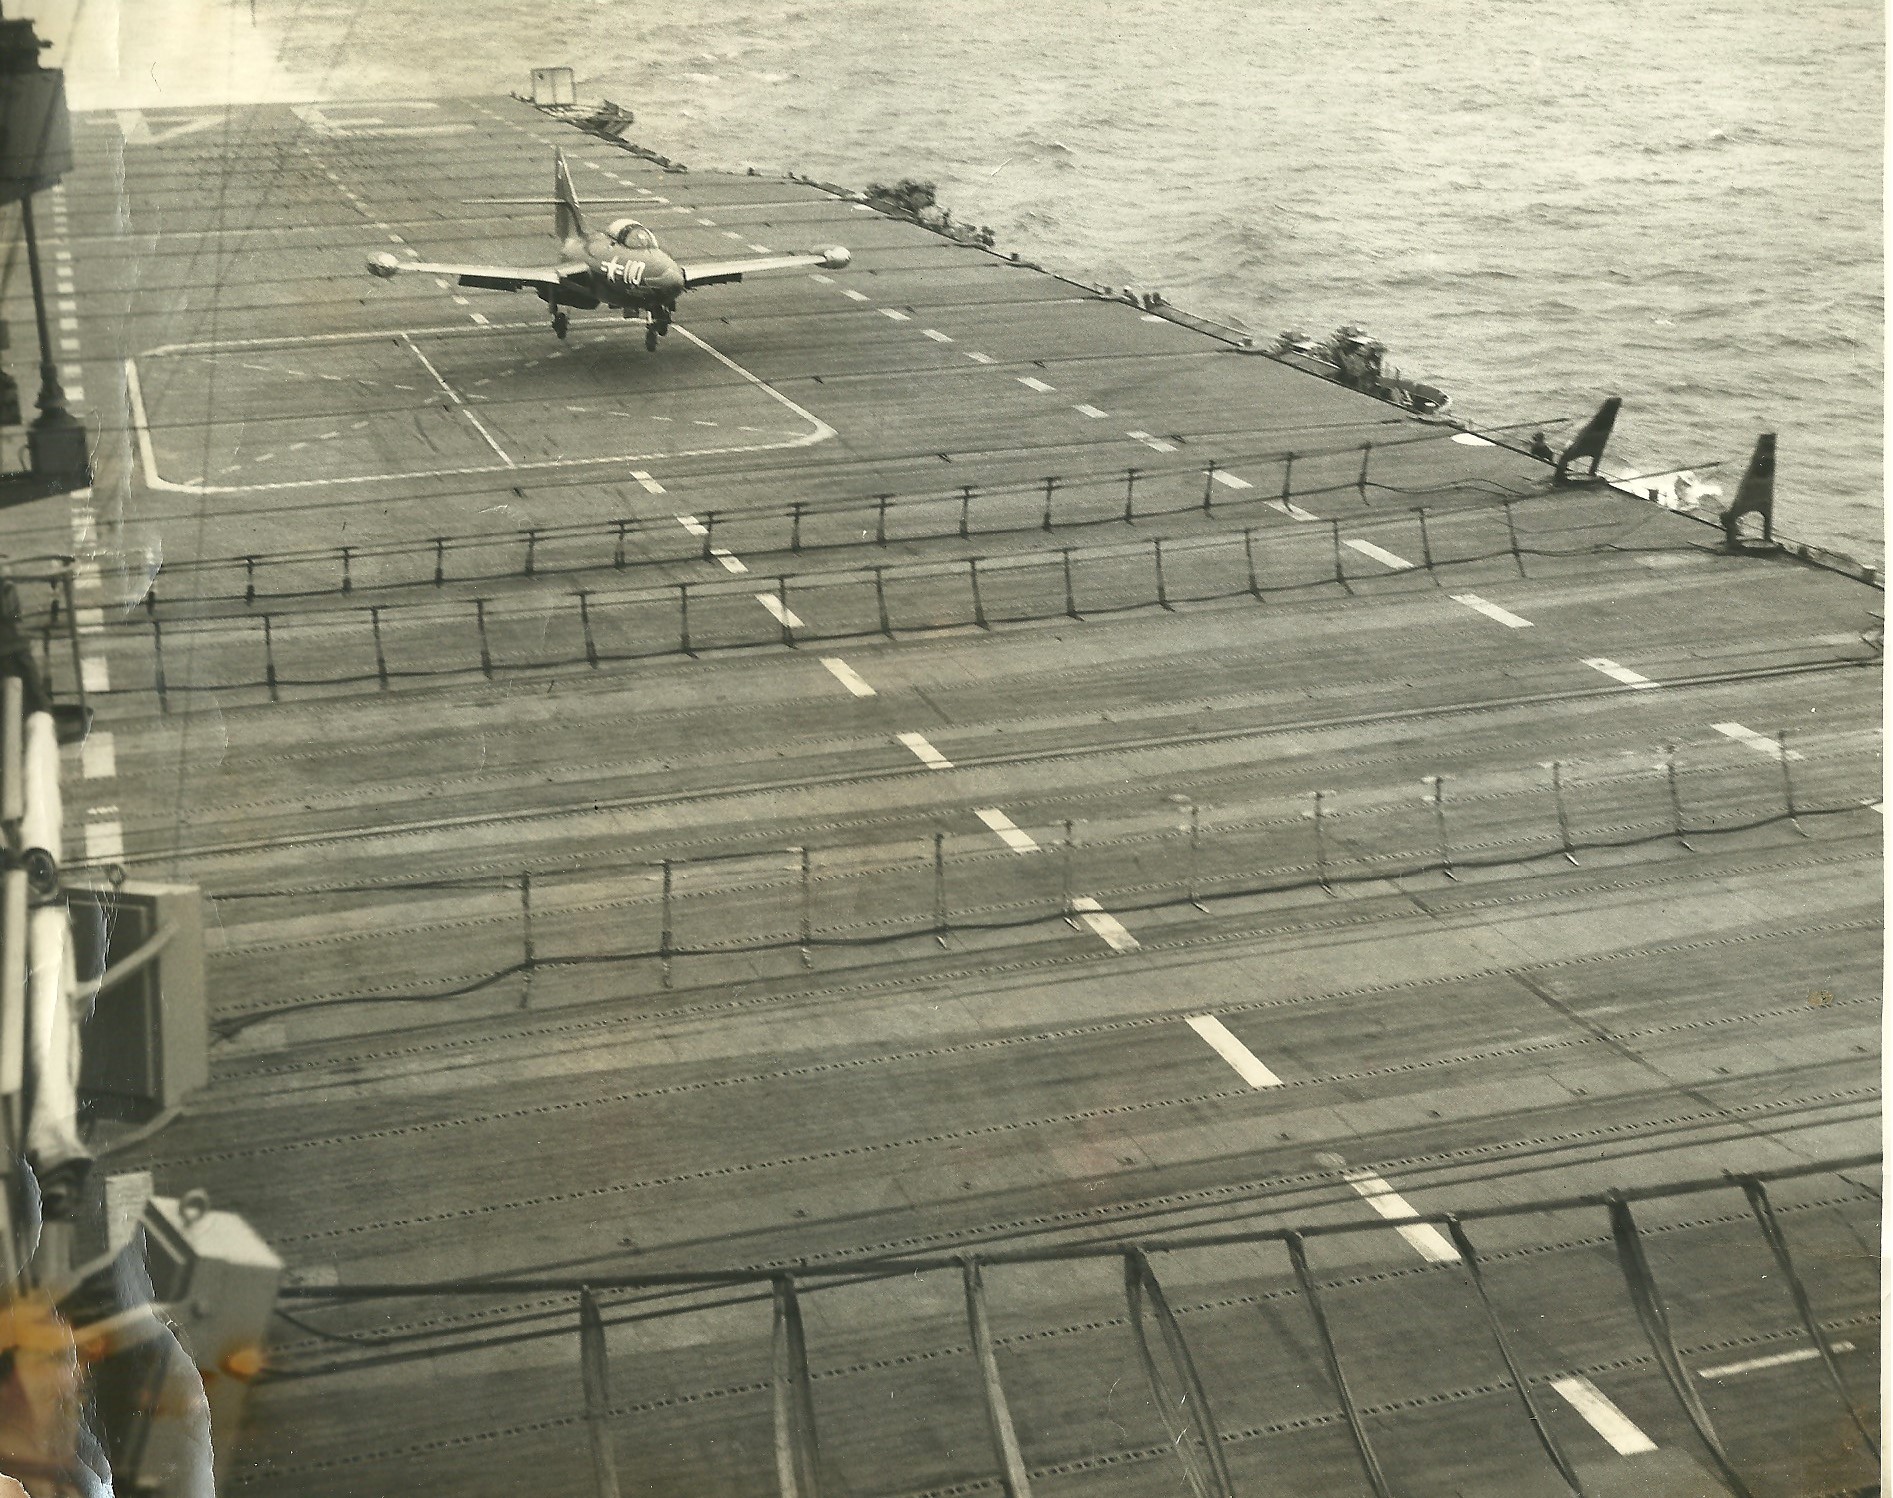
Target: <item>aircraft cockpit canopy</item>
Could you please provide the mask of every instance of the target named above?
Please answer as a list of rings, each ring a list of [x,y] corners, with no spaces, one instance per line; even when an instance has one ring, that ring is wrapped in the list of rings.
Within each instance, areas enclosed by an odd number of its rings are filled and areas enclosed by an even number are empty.
[[[608,227],[608,237],[620,245],[632,249],[655,249],[656,243],[655,238],[648,229],[633,219],[619,219]]]

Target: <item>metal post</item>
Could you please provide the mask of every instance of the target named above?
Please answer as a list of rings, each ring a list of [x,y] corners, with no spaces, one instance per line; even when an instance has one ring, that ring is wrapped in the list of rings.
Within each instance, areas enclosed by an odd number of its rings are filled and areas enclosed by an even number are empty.
[[[1043,480],[1044,492],[1044,503],[1041,529],[1048,533],[1053,527],[1053,497],[1058,480],[1054,477],[1048,476]]]
[[[1334,581],[1347,592],[1352,594],[1351,584],[1345,572],[1344,557],[1340,534],[1340,525],[1338,519],[1329,521],[1330,526],[1334,568]]]
[[[345,595],[353,594],[352,566],[352,557],[353,547],[343,546],[338,548],[342,571],[341,593]]]
[[[1292,491],[1293,468],[1296,456],[1294,452],[1290,451],[1284,453],[1284,471],[1280,499],[1285,503],[1291,499]]]
[[[1518,539],[1511,500],[1501,502],[1507,525],[1510,551],[1521,579],[1527,575]]]
[[[1244,528],[1243,539],[1249,593],[1259,601],[1261,594],[1254,556],[1254,535],[1253,528]]]
[[[790,549],[792,554],[799,554],[802,549],[802,518],[805,503],[799,501],[791,503],[791,524]]]
[[[494,674],[487,632],[484,606],[486,600],[476,598],[475,602],[481,666],[484,676],[491,681]]]
[[[1134,523],[1135,519],[1134,504],[1136,483],[1139,473],[1137,468],[1131,467],[1126,470],[1126,490],[1123,520],[1127,523]]]
[[[1166,798],[1172,803],[1185,808],[1187,812],[1188,852],[1188,864],[1186,890],[1188,902],[1200,911],[1207,912],[1199,897],[1200,835],[1200,810],[1193,798],[1180,794],[1174,794]]]
[[[522,924],[522,990],[519,1008],[530,1007],[534,971],[536,964],[532,903],[532,874],[528,871],[522,871],[519,882]]]
[[[666,859],[661,862],[661,920],[659,953],[662,985],[667,991],[672,985],[672,961],[673,943],[672,910],[673,880],[671,860]]]
[[[388,667],[386,663],[381,624],[381,608],[377,606],[370,606],[369,610],[375,655],[378,689],[387,692],[390,684]]]
[[[63,426],[72,421],[66,406],[67,396],[59,380],[50,335],[37,248],[32,193],[26,193],[20,199],[21,221],[40,350],[40,389],[36,405],[43,414],[39,421]]]
[[[1205,514],[1210,513],[1212,506],[1215,478],[1217,470],[1217,463],[1212,458],[1207,465],[1205,472],[1205,483],[1202,504],[1202,509]]]
[[[1157,596],[1156,600],[1158,605],[1167,611],[1172,610],[1172,604],[1168,601],[1163,556],[1163,544],[1161,538],[1153,538],[1153,554]]]
[[[810,849],[804,846],[799,849],[801,904],[800,927],[800,952],[804,968],[812,968],[813,900],[812,867]]]
[[[1372,442],[1363,442],[1361,461],[1357,479],[1357,489],[1364,504],[1368,503],[1367,494],[1367,483],[1373,446]]]
[[[893,634],[884,588],[884,568],[877,565],[871,569],[874,580],[879,628],[882,635],[892,638]]]
[[[1325,893],[1331,896],[1335,894],[1328,877],[1325,843],[1324,820],[1324,806],[1325,792],[1317,790],[1312,793],[1314,836],[1318,882]]]
[[[616,538],[613,559],[614,570],[623,570],[626,564],[626,534],[628,522],[621,517],[615,521]]]
[[[979,1261],[970,1253],[961,1259],[970,1341],[980,1368],[989,1428],[1001,1465],[1002,1498],[1032,1498],[1032,1489],[997,1365]]]
[[[703,522],[703,534],[700,559],[705,562],[713,561],[713,550],[714,534],[717,516],[715,510],[706,511]]]
[[[601,662],[594,638],[589,613],[589,592],[583,589],[576,590],[587,663],[591,669],[597,669]]]
[[[1417,516],[1423,557],[1423,564],[1429,576],[1433,579],[1435,586],[1439,586],[1433,555],[1431,551],[1426,508],[1422,506],[1414,508],[1413,513]]]
[[[435,537],[433,541],[435,552],[435,566],[433,580],[434,585],[438,587],[444,585],[444,558],[446,537]]]
[[[793,647],[796,643],[793,627],[790,621],[795,617],[789,607],[786,576],[778,576],[777,602],[781,610],[781,640],[784,645]]]
[[[1430,800],[1434,815],[1439,846],[1441,871],[1448,879],[1457,881],[1459,876],[1454,868],[1443,804],[1443,777],[1436,775],[1423,777],[1423,782],[1429,785],[1431,790]]]
[[[1075,605],[1075,588],[1073,571],[1072,552],[1069,547],[1061,552],[1066,611],[1068,617],[1077,620],[1080,616]]]
[[[936,942],[943,947],[947,946],[948,919],[945,873],[944,831],[936,830],[933,834],[934,916]]]
[[[1063,842],[1061,860],[1061,914],[1069,925],[1076,929],[1076,922],[1072,919],[1073,909],[1073,877],[1074,823],[1070,818],[1063,822]]]
[[[969,538],[970,508],[974,493],[973,485],[962,486],[958,530],[959,539]]]
[[[535,528],[530,528],[525,531],[526,545],[524,560],[524,575],[530,577],[536,575],[536,545],[539,531]]]
[[[246,605],[253,604],[256,595],[255,582],[255,558],[247,555],[244,559],[246,570],[246,582],[244,598]]]
[[[887,517],[891,496],[887,494],[879,494],[877,500],[876,544],[884,547],[887,543]]]
[[[692,647],[689,628],[688,583],[679,583],[678,588],[680,653],[694,658],[696,654]]]
[[[1781,728],[1776,733],[1778,757],[1781,773],[1785,808],[1788,819],[1797,832],[1804,837],[1810,836],[1799,822],[1790,762],[1793,755],[1788,746],[1788,730]]]
[[[270,702],[280,701],[276,666],[273,657],[273,626],[271,616],[265,613],[262,617],[266,662],[266,683]]]
[[[1664,767],[1668,797],[1672,813],[1673,833],[1679,843],[1686,851],[1695,851],[1687,838],[1675,759],[1676,746],[1667,743],[1663,746]]]
[[[167,685],[164,665],[161,628],[161,622],[154,617],[151,622],[154,657],[154,683],[161,714],[168,714],[169,710]]]
[[[1342,1408],[1342,1412],[1374,1498],[1392,1498],[1392,1493],[1373,1448],[1360,1410],[1353,1396],[1340,1361],[1338,1349],[1320,1297],[1318,1284],[1309,1266],[1301,1234],[1291,1231],[1283,1239],[1294,1274],[1316,1329],[1324,1363]]]
[[[1577,866],[1579,861],[1576,856],[1569,829],[1561,776],[1561,762],[1555,760],[1548,763],[1549,768],[1562,855],[1571,865]]]
[[[974,620],[975,625],[983,630],[990,627],[984,611],[978,571],[980,559],[976,557],[968,558],[969,574],[972,596]]]

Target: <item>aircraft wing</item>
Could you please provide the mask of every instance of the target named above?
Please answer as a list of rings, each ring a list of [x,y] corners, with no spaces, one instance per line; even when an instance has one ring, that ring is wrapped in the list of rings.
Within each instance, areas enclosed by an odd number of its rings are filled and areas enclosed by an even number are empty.
[[[825,251],[680,265],[688,289],[707,285],[740,282],[747,274],[815,266],[838,269],[848,264],[849,256],[846,250],[839,247]]]
[[[585,273],[586,267],[582,262],[555,267],[521,268],[489,265],[444,263],[402,260],[384,251],[368,259],[367,267],[371,274],[388,280],[400,273],[415,273],[454,278],[462,285],[515,292],[528,286],[557,289],[571,276]]]

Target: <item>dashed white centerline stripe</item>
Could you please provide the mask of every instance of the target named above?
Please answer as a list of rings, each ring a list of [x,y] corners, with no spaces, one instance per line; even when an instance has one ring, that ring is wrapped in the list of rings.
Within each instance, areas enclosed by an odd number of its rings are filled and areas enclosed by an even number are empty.
[[[1388,1182],[1371,1170],[1359,1168],[1345,1171],[1344,1178],[1377,1214],[1391,1221],[1415,1217],[1417,1212]],[[1460,1256],[1440,1230],[1431,1224],[1400,1225],[1395,1229],[1424,1258],[1433,1263],[1457,1262]]]
[[[1373,559],[1394,570],[1411,570],[1414,564],[1403,558],[1371,542],[1359,539],[1349,538],[1344,540],[1344,544],[1360,553]]]
[[[991,365],[994,361],[991,356],[978,351],[963,351],[966,357],[973,362],[984,365]]]
[[[708,529],[693,515],[681,515],[676,517],[684,529],[689,533],[696,536],[703,536],[708,534]]]
[[[1625,685],[1641,689],[1655,688],[1660,684],[1608,658],[1584,658],[1583,664]]]
[[[101,820],[86,823],[84,829],[84,843],[87,860],[92,862],[113,861],[123,858],[124,850],[121,822],[115,820]]]
[[[1098,419],[1104,419],[1109,414],[1089,404],[1075,404],[1073,409],[1089,418]]]
[[[975,815],[1011,849],[1020,854],[1028,854],[1041,851],[1039,844],[1027,834],[1018,828],[1005,812],[996,808],[976,809]]]
[[[726,571],[736,575],[746,574],[749,570],[743,562],[727,549],[713,546],[711,550],[712,557],[722,565]]]
[[[96,635],[104,632],[104,610],[96,606],[80,606],[73,611],[77,632],[83,635]]]
[[[898,741],[924,763],[929,769],[944,770],[953,768],[952,762],[947,759],[919,732],[902,732],[897,735]]]
[[[1276,499],[1263,501],[1265,505],[1298,521],[1316,521],[1319,517],[1290,501]]]
[[[909,313],[890,308],[879,308],[880,314],[892,320],[904,322],[910,320]]]
[[[865,294],[851,288],[843,288],[842,293],[845,297],[858,302],[867,302],[869,299]]]
[[[632,470],[631,477],[647,492],[653,494],[662,494],[666,492],[663,486],[646,471],[640,470]]]
[[[1587,1378],[1579,1375],[1552,1380],[1550,1387],[1557,1393],[1621,1455],[1639,1454],[1655,1450],[1657,1445]]]
[[[1449,595],[1455,601],[1510,628],[1534,627],[1533,622],[1488,601],[1476,594]]]
[[[784,605],[778,594],[755,594],[757,600],[780,623],[790,628],[803,628],[803,620]]]
[[[945,344],[954,342],[953,338],[939,330],[928,328],[922,328],[922,335],[934,341]]]
[[[853,696],[865,698],[877,695],[875,689],[841,658],[823,657],[822,664]]]
[[[1205,1014],[1187,1017],[1186,1023],[1253,1088],[1282,1086],[1281,1079],[1263,1063],[1215,1016]]]
[[[1018,376],[1016,381],[1029,388],[1039,392],[1048,393],[1055,391],[1055,387],[1034,377],[1028,376]]]
[[[109,667],[106,658],[95,656],[81,658],[81,677],[84,688],[88,693],[103,693],[111,690]]]
[[[1157,438],[1148,432],[1132,430],[1126,433],[1127,436],[1160,453],[1174,452],[1177,448],[1172,444]]]
[[[481,326],[489,326],[488,320],[482,313],[474,312],[469,314],[472,321]]]
[[[1819,1355],[1818,1350],[1810,1347],[1697,1370],[1698,1377],[1706,1379],[1718,1379],[1816,1359]],[[1854,1350],[1854,1344],[1848,1341],[1838,1341],[1828,1345],[1834,1355]]]
[[[1233,489],[1246,490],[1253,487],[1250,482],[1226,470],[1216,469],[1212,475],[1215,481]]]
[[[1776,740],[1755,731],[1738,722],[1723,722],[1710,725],[1714,730],[1760,753],[1776,758],[1781,758],[1780,745]],[[1797,750],[1788,750],[1785,757],[1790,760],[1801,760],[1805,757]]]
[[[817,273],[811,274],[811,279],[819,284],[828,285],[834,285],[833,278],[823,274]]]
[[[82,776],[86,779],[112,778],[116,775],[115,742],[112,732],[94,729],[82,742],[81,749]]]
[[[1072,902],[1073,910],[1086,925],[1115,951],[1122,953],[1140,950],[1140,943],[1115,917],[1104,911],[1097,901],[1090,897],[1075,897]]]
[[[752,250],[760,254],[767,254],[771,252],[768,246],[750,242],[747,247]]]

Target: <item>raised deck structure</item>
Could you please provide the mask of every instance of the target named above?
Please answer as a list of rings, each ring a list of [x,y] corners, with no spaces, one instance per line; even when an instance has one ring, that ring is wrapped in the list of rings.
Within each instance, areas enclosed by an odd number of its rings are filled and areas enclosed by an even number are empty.
[[[1866,1492],[1877,1471],[1831,1372],[1875,1423],[1880,855],[1878,587],[1800,558],[1724,555],[1718,531],[1604,487],[1560,488],[1521,450],[1403,414],[1186,326],[792,180],[662,167],[505,98],[86,116],[45,238],[77,300],[67,383],[105,439],[91,496],[9,515],[9,550],[80,555],[85,662],[99,727],[72,767],[73,846],[143,876],[201,883],[211,910],[215,1080],[187,1114],[113,1163],[244,1213],[295,1275],[227,1491],[276,1495],[592,1492],[603,1448],[625,1493],[734,1495],[788,1490],[891,1494],[1175,1492],[1460,1495]],[[622,322],[580,316],[560,344],[534,301],[368,278],[366,254],[536,261],[548,214],[466,201],[543,192],[558,144],[587,194],[624,196],[686,258],[847,244],[853,267],[700,292],[656,356]],[[1832,1357],[1820,1358],[1763,1221],[1775,1223]],[[582,1377],[579,1285],[599,1311]],[[1763,1211],[1725,1172],[1770,1174]]]

